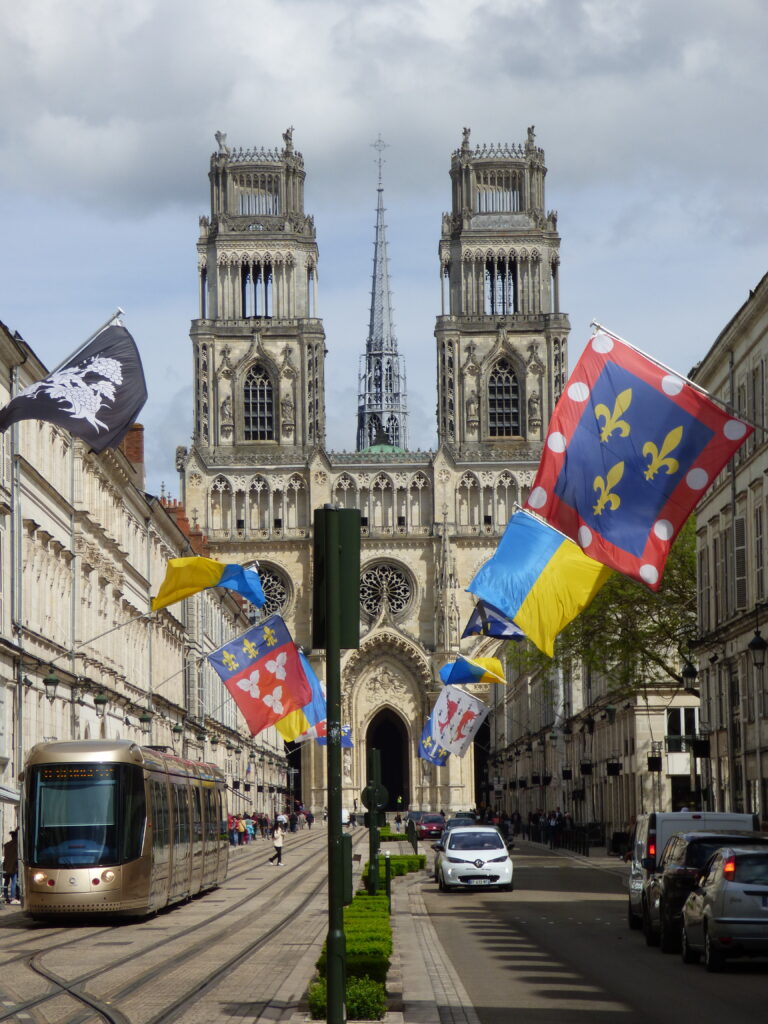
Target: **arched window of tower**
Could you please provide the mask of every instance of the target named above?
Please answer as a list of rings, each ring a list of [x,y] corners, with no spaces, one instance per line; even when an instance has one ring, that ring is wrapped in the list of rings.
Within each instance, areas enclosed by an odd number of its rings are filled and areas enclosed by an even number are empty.
[[[397,617],[404,614],[413,602],[414,586],[406,567],[387,562],[380,562],[365,568],[361,575],[360,590],[360,602],[362,615],[370,621],[376,618],[381,612],[385,605],[391,614]]]
[[[489,375],[487,393],[488,433],[490,437],[510,437],[520,435],[520,411],[519,388],[517,377],[506,359],[499,359]]]
[[[274,395],[272,382],[265,368],[256,364],[250,368],[246,376],[243,388],[243,435],[245,441],[271,441],[275,438],[274,418]]]
[[[211,531],[215,537],[217,531],[230,531],[233,526],[232,518],[233,508],[233,495],[231,486],[225,477],[219,476],[212,482],[210,492],[209,521],[211,525]]]

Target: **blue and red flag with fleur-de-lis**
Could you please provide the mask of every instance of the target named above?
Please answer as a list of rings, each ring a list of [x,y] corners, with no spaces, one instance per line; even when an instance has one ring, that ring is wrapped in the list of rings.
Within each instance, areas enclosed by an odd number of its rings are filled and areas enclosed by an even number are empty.
[[[278,615],[272,615],[209,655],[208,659],[233,697],[253,736],[307,705],[312,697],[311,688],[300,662],[298,650],[282,618]]]
[[[675,537],[701,497],[753,428],[715,403],[705,392],[623,341],[601,329],[590,338],[556,406],[549,426],[544,452],[526,505],[580,546],[585,554],[658,590],[667,556]]]

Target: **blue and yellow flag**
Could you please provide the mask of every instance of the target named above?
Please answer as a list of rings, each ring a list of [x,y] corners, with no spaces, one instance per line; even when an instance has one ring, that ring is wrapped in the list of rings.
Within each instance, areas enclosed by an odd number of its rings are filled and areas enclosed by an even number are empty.
[[[527,512],[519,511],[512,516],[492,558],[482,566],[467,588],[479,598],[491,604],[519,626],[530,640],[551,658],[554,653],[554,641],[561,630],[586,608],[611,574],[610,568],[588,557],[571,541]]]
[[[264,606],[266,600],[257,570],[236,564],[225,564],[212,559],[199,556],[169,559],[165,578],[156,597],[152,599],[151,608],[156,611],[210,587],[221,587],[235,591],[252,603],[256,607]]]
[[[447,685],[458,685],[478,683],[506,683],[502,662],[497,658],[469,658],[460,654],[456,661],[447,664],[441,668],[439,674],[442,681]]]

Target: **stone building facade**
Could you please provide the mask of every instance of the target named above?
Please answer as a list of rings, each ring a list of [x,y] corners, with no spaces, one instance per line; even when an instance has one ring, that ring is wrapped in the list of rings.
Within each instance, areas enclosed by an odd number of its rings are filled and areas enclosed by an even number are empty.
[[[342,666],[343,719],[351,724],[356,747],[344,753],[344,797],[351,809],[366,781],[366,751],[371,745],[383,751],[383,776],[392,800],[416,807],[456,809],[477,800],[473,756],[436,768],[417,760],[418,739],[438,691],[437,670],[458,652],[488,653],[494,642],[460,639],[473,602],[463,590],[479,566],[490,556],[516,502],[524,502],[538,462],[544,430],[567,375],[568,318],[558,309],[559,239],[555,214],[545,212],[545,161],[531,128],[523,144],[471,146],[469,129],[451,159],[451,210],[444,215],[438,250],[443,302],[436,320],[438,450],[413,451],[400,447],[392,434],[351,454],[328,451],[325,441],[325,335],[319,314],[318,247],[313,220],[304,210],[305,166],[289,128],[279,149],[232,150],[221,132],[210,165],[211,211],[201,219],[198,245],[199,309],[191,329],[195,377],[195,419],[192,445],[177,452],[183,505],[208,538],[211,550],[220,560],[259,564],[270,610],[281,610],[297,642],[308,647],[311,634],[312,510],[328,502],[361,511],[360,648],[344,654]],[[325,804],[324,753],[315,746],[301,750],[302,794],[316,810]],[[323,674],[322,652],[312,652],[317,670]]]
[[[274,728],[262,737],[252,754],[232,699],[222,701],[220,683],[202,657],[248,626],[242,603],[223,592],[208,591],[150,615],[150,598],[164,578],[168,559],[191,553],[202,537],[189,528],[178,506],[145,494],[142,427],[134,426],[119,450],[109,449],[97,456],[66,431],[43,421],[25,420],[0,433],[0,842],[17,820],[18,773],[31,746],[46,739],[126,738],[167,747],[187,757],[218,762],[229,774],[236,807],[250,780],[254,791],[242,808],[270,802],[269,787],[284,789],[287,782],[282,744]],[[49,373],[22,337],[0,324],[0,407],[17,391]],[[257,793],[257,776],[265,791]]]
[[[696,382],[754,424],[756,429],[702,499],[697,509],[697,563],[699,635],[698,664],[701,693],[701,731],[709,743],[706,786],[712,809],[757,812],[768,823],[768,667],[758,665],[765,656],[764,637],[768,607],[766,568],[766,525],[768,514],[768,442],[766,438],[766,367],[768,363],[768,276],[764,276],[726,326],[691,375]]]

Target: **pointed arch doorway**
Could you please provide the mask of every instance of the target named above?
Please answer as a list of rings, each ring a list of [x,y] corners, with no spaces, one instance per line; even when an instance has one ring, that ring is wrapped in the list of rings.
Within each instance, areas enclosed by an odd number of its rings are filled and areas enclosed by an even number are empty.
[[[368,752],[372,749],[380,750],[381,772],[381,780],[389,795],[387,810],[404,810],[410,805],[410,774],[408,734],[404,723],[400,716],[390,709],[385,708],[374,717],[368,728],[366,736],[366,772],[368,761]],[[398,796],[402,796],[402,802],[398,805]]]

